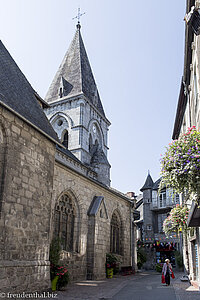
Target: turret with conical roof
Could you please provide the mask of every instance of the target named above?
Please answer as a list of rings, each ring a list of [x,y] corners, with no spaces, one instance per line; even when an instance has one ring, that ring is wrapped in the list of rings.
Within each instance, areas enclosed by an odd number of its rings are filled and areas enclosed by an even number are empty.
[[[145,183],[141,189],[141,190],[143,193],[143,219],[144,233],[143,231],[144,236],[144,240],[145,242],[149,242],[149,240],[152,240],[153,236],[153,216],[151,208],[152,202],[152,191],[154,183],[150,174],[150,172],[149,171],[145,182]]]
[[[140,189],[143,193],[143,191],[148,189],[152,189],[152,188],[154,184],[154,183],[150,174],[149,172],[148,175],[146,179],[145,183],[141,189]]]
[[[64,145],[68,145],[68,149],[83,163],[90,167],[99,173],[99,181],[107,185],[110,185],[110,166],[107,160],[107,135],[110,124],[105,115],[97,87],[92,71],[80,31],[80,23],[78,23],[74,37],[68,50],[65,55],[63,60],[51,84],[46,96],[45,100],[50,104],[50,108],[45,111],[51,123]],[[104,157],[104,161],[102,164],[102,157]],[[107,176],[104,176],[105,172],[105,167]]]

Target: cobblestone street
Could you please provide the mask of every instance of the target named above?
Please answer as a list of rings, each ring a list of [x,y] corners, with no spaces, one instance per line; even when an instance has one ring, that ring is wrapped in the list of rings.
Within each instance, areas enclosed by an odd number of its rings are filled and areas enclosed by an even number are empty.
[[[180,273],[175,274],[176,278],[171,281],[171,285],[168,287],[161,284],[161,275],[155,272],[143,272],[135,275],[127,276],[122,276],[116,277],[112,279],[107,279],[100,281],[82,281],[75,283],[69,285],[66,290],[62,292],[58,292],[57,300],[85,300],[89,299],[96,300],[154,300],[169,300],[200,300],[200,292],[189,284],[189,282],[181,282],[179,278],[184,274]]]

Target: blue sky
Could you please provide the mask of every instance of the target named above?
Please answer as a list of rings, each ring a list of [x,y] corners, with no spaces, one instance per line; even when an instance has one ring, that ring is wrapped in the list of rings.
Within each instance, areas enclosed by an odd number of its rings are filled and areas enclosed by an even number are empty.
[[[77,14],[77,9],[79,5],[85,14],[81,19],[81,32],[107,117],[112,123],[109,133],[109,159],[112,166],[111,171],[112,186],[123,192],[132,191],[138,193],[146,178],[149,169],[154,181],[158,179],[160,170],[160,155],[171,140],[180,85],[183,68],[184,40],[184,29],[185,1],[175,0],[164,1],[108,0],[33,0],[0,0],[0,38],[37,92],[44,97],[75,32],[76,21],[71,19]]]

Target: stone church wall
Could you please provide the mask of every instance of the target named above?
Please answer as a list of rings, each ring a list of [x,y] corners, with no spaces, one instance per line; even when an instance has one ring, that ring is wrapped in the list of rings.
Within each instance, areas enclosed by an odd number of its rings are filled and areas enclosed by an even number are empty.
[[[77,251],[71,252],[63,251],[63,259],[68,265],[70,276],[72,280],[84,279],[88,278],[93,279],[105,278],[105,265],[106,253],[110,251],[110,224],[113,213],[116,209],[119,214],[122,221],[122,265],[131,265],[130,232],[130,203],[125,199],[119,195],[87,178],[74,172],[58,162],[55,165],[54,182],[52,208],[54,212],[56,202],[62,194],[66,193],[72,197],[76,201],[79,214],[79,218],[76,225],[79,229],[79,233],[77,238],[78,244]],[[105,205],[102,203],[96,215],[97,216],[88,216],[88,211],[94,196],[103,196]],[[53,231],[53,221],[52,223],[52,233]]]
[[[0,233],[0,290],[4,292],[9,292],[34,291],[43,290],[50,287],[49,266],[49,246],[50,214],[54,167],[55,145],[32,127],[4,108],[0,106],[0,165],[1,169],[0,174]]]

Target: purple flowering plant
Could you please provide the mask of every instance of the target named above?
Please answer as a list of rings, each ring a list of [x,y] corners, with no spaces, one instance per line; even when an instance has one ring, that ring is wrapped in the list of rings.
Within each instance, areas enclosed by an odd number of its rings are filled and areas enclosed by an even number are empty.
[[[161,161],[161,175],[162,177],[159,189],[160,191],[164,187],[168,187],[172,189],[174,194],[181,193],[185,193],[194,194],[198,196],[200,193],[200,132],[194,126],[190,128],[189,127],[187,132],[179,137],[179,139],[172,141],[166,149],[166,151]]]
[[[169,216],[164,220],[163,225],[163,231],[165,232],[166,236],[170,236],[168,235],[174,232],[178,233],[180,231],[186,232],[188,228],[187,224],[187,220],[189,212],[187,206],[184,206],[177,204],[170,212]]]

